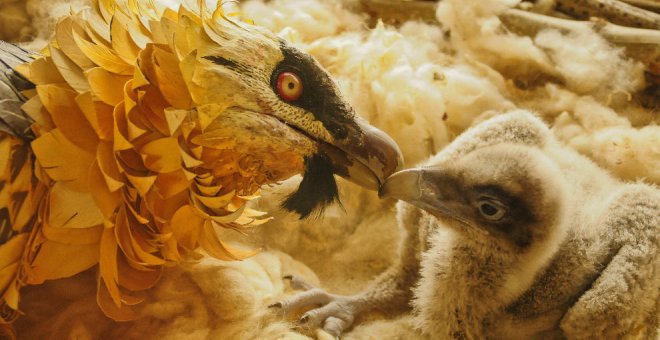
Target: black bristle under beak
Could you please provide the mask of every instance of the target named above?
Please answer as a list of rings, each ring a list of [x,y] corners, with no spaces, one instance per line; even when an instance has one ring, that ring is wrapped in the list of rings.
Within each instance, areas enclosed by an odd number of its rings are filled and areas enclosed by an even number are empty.
[[[286,199],[283,204],[284,209],[297,213],[304,219],[316,210],[320,214],[326,206],[339,201],[337,184],[334,175],[339,175],[369,190],[378,190],[387,177],[400,168],[403,163],[401,153],[397,145],[389,136],[358,118],[357,123],[359,128],[346,139],[332,144],[321,142],[317,153],[305,159],[305,168],[299,188]]]
[[[297,190],[287,197],[281,206],[285,209],[299,214],[301,219],[309,217],[312,212],[317,211],[322,212],[325,207],[339,200],[339,196],[337,184],[334,175],[334,169],[331,161],[326,155],[318,153],[305,159],[305,169],[302,180]]]

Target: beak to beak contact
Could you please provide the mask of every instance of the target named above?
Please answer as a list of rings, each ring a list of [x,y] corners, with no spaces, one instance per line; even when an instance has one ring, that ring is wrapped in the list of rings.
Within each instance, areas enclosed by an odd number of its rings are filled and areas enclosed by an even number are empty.
[[[337,174],[359,185],[371,190],[378,190],[388,177],[401,168],[403,164],[403,159],[402,154],[398,146],[394,140],[382,131],[372,126],[361,120],[358,120],[358,124],[361,130],[361,134],[356,141],[337,145],[334,147],[325,147],[324,152],[331,158]]]
[[[423,170],[419,169],[405,169],[407,170],[400,171],[387,178],[379,190],[379,197],[384,198],[393,198],[408,201],[418,200],[422,198],[423,194],[422,189],[422,183]]]

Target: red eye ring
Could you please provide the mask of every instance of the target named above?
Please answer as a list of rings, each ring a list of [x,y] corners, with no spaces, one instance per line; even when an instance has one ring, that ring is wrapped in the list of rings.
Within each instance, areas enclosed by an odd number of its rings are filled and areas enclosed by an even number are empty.
[[[303,93],[303,84],[299,76],[292,72],[283,72],[278,75],[277,80],[277,91],[279,96],[284,100],[289,102],[294,101],[300,98]]]

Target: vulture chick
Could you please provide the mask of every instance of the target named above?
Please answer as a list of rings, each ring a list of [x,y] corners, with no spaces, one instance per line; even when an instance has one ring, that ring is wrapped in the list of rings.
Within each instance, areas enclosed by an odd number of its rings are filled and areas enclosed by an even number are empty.
[[[137,316],[131,307],[141,301],[134,292],[153,287],[165,266],[175,265],[200,246],[209,254],[223,260],[243,259],[255,252],[229,248],[216,234],[216,227],[240,230],[268,221],[262,213],[246,208],[246,203],[264,184],[273,184],[302,172],[303,179],[298,190],[285,201],[283,207],[304,217],[334,201],[338,194],[334,174],[341,175],[375,191],[402,162],[397,145],[385,134],[358,118],[327,72],[313,58],[264,29],[243,20],[228,4],[208,9],[205,1],[182,6],[176,11],[152,1],[97,0],[88,8],[59,20],[53,39],[40,56],[0,41],[0,245],[0,322],[10,322],[18,315],[20,287],[70,276],[99,264],[98,301],[105,314],[116,320],[129,320]]]
[[[336,336],[348,328],[358,314],[369,310],[400,311],[412,306],[417,328],[432,338],[482,339],[487,338],[619,338],[624,337],[657,338],[660,283],[658,250],[660,230],[660,190],[652,185],[619,182],[586,158],[559,144],[542,122],[527,112],[518,111],[493,118],[467,131],[422,167],[399,172],[390,177],[381,189],[382,195],[402,200],[398,205],[399,225],[404,235],[398,262],[375,280],[367,290],[354,296],[339,296],[313,289],[273,305],[287,311],[317,304],[324,306],[306,312],[300,321],[311,326],[321,326]]]

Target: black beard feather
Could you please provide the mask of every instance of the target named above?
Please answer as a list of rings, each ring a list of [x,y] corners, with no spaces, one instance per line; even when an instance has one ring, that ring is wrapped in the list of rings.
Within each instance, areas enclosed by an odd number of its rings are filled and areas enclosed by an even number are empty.
[[[303,174],[303,178],[297,190],[288,196],[281,206],[285,209],[299,214],[301,219],[307,218],[312,212],[317,211],[320,216],[324,209],[335,201],[339,201],[339,195],[336,181],[334,177],[334,171],[333,166],[329,158],[322,153],[318,153],[309,157],[305,158],[305,169]]]

